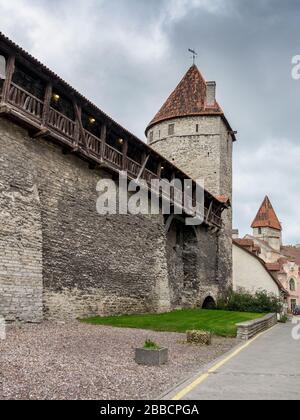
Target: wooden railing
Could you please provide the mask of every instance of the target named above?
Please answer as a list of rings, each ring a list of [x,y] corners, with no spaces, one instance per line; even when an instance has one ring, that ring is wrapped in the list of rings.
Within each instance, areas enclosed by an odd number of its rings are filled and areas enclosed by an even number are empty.
[[[43,102],[31,94],[15,84],[11,83],[8,96],[8,102],[16,107],[22,111],[27,113],[36,118],[41,119],[43,110]]]
[[[122,168],[123,157],[122,153],[117,150],[111,146],[110,146],[107,144],[105,144],[104,155],[104,159],[111,163],[120,169]]]
[[[143,177],[150,185],[152,180],[158,179],[158,175],[154,173],[149,170],[146,169],[144,172],[144,176]]]
[[[72,139],[74,139],[75,131],[75,126],[76,126],[75,122],[70,119],[58,111],[50,107],[49,116],[47,123],[51,127],[53,128],[62,134]]]
[[[101,150],[102,144],[101,140],[86,130],[85,131],[85,137],[88,150],[97,157],[99,158],[101,154]]]
[[[41,128],[48,128],[52,129],[61,136],[65,137],[65,140],[73,147],[77,145],[76,149],[80,148],[90,155],[91,158],[96,158],[98,162],[102,160],[106,161],[118,170],[123,170],[127,171],[130,177],[135,178],[139,176],[142,168],[141,164],[126,156],[124,158],[123,153],[106,143],[103,144],[102,140],[83,128],[81,124],[70,119],[66,116],[48,105],[48,112],[44,112],[44,102],[15,84],[11,82],[8,92],[7,102],[24,113],[34,118]],[[179,194],[173,186],[171,189],[171,199],[175,204],[180,206],[189,213],[193,211],[196,205],[195,200],[191,199],[185,202],[183,193]],[[222,227],[222,218],[213,212],[209,212],[208,209],[204,208],[204,220],[218,227]],[[151,181],[155,179],[159,179],[158,174],[145,169],[141,177],[146,180],[150,187]],[[162,192],[163,197],[167,195]],[[165,181],[161,179],[162,183]]]
[[[133,160],[127,157],[126,161],[125,168],[131,176],[137,177],[141,169],[141,165],[136,162]]]

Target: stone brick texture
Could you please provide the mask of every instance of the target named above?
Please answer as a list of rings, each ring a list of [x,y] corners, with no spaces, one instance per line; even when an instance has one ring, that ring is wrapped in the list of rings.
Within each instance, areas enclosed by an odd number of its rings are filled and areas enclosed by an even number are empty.
[[[271,328],[277,324],[277,314],[269,314],[261,318],[243,323],[237,324],[237,328],[238,330],[237,334],[237,338],[246,341],[252,338],[262,332]]]
[[[232,200],[232,159],[233,145],[232,138],[221,116],[196,116],[194,117],[174,118],[158,123],[147,131],[148,143],[157,151],[170,160],[192,178],[204,181],[204,187],[215,196],[226,195]],[[217,271],[214,281],[218,286],[217,294],[225,294],[228,289],[232,287],[232,209],[223,211],[223,221],[224,227],[218,236],[216,258]],[[170,124],[174,124],[174,134],[170,135],[168,128]]]
[[[218,239],[217,235],[212,233],[202,226],[197,227],[195,232],[191,227],[187,227],[180,222],[175,221],[172,224],[167,239],[167,255],[170,291],[170,295],[171,307],[177,309],[195,307],[201,307],[206,297],[211,295],[216,301],[219,294],[219,285],[217,276],[218,254]]]
[[[0,119],[0,298],[0,314],[13,321],[39,322],[43,319],[71,319],[97,315],[110,315],[168,311],[173,308],[201,306],[207,295],[217,298],[220,288],[218,273],[220,254],[218,236],[202,226],[195,231],[174,222],[169,233],[166,233],[163,215],[128,215],[100,216],[96,211],[96,184],[101,178],[113,176],[101,169],[90,169],[88,163],[74,154],[65,154],[60,146],[44,138],[32,139],[27,131],[4,119]]]

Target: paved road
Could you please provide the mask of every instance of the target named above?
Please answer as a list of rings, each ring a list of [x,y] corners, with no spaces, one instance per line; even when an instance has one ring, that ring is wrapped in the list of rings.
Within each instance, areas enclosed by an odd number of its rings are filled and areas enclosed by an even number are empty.
[[[300,340],[296,340],[292,338],[292,330],[295,326],[290,323],[284,325],[280,324],[260,337],[243,350],[237,355],[213,373],[209,374],[207,379],[193,389],[182,399],[187,400],[294,400],[300,400]],[[171,399],[180,391],[192,383],[195,379],[195,377],[166,396],[165,399]],[[209,367],[201,373],[206,373]]]

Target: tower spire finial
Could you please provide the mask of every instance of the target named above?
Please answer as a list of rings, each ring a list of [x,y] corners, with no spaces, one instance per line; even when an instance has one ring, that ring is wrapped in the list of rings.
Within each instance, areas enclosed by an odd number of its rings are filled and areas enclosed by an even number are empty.
[[[193,65],[195,65],[196,58],[198,55],[196,51],[192,49],[189,48],[188,51],[193,54]]]

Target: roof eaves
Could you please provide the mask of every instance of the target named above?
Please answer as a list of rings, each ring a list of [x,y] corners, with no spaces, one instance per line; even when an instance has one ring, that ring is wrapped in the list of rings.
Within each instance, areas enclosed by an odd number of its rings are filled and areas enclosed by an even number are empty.
[[[155,155],[157,155],[163,162],[168,160],[150,146],[125,128],[109,116],[93,103],[54,72],[41,62],[5,35],[0,31],[0,42],[2,40],[6,44],[7,44],[14,50],[19,54],[24,57],[30,62],[31,62],[36,66],[49,77],[57,80],[58,81],[75,95],[79,97],[82,101],[88,104],[98,112],[101,113],[104,118],[114,124],[122,131],[138,143],[147,148]],[[171,162],[169,160],[168,162],[172,166],[185,177],[188,179],[193,179]],[[220,203],[209,191],[205,190],[205,191],[210,198]]]

